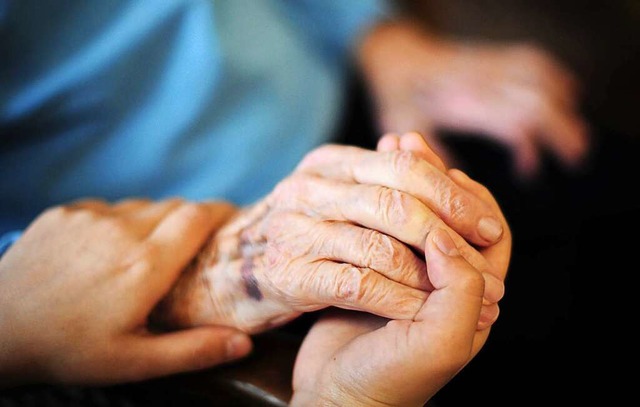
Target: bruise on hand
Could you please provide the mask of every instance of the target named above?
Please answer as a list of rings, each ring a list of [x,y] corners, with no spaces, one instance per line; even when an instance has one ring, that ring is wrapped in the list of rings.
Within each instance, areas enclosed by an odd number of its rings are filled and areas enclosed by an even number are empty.
[[[258,301],[262,300],[263,295],[259,288],[257,279],[254,274],[254,260],[253,256],[249,255],[244,255],[243,258],[243,262],[241,266],[241,277],[244,284],[247,295],[251,298]],[[243,249],[246,245],[250,245],[250,243],[244,241],[241,243],[243,254],[248,251]]]

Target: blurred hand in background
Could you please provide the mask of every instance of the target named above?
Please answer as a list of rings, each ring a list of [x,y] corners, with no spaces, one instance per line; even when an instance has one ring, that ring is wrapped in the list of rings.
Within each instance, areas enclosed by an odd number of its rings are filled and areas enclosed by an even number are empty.
[[[579,85],[571,72],[549,53],[536,45],[519,43],[457,42],[432,35],[420,26],[408,21],[397,21],[375,27],[364,40],[359,50],[359,60],[374,103],[381,133],[392,132],[420,131],[438,154],[450,165],[456,165],[456,158],[442,141],[441,129],[491,139],[510,150],[518,176],[530,178],[534,176],[540,167],[542,151],[548,151],[569,168],[576,167],[588,151],[589,143],[586,124],[579,112]]]

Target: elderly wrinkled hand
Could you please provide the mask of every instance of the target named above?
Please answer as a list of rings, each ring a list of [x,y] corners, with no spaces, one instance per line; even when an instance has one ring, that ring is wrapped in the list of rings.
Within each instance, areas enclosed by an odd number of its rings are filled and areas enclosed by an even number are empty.
[[[437,227],[449,231],[464,257],[482,272],[486,280],[485,299],[480,325],[488,326],[498,317],[497,303],[503,294],[502,272],[491,264],[476,248],[494,247],[505,232],[506,224],[500,210],[461,186],[444,171],[443,164],[434,156],[425,158],[411,151],[372,151],[348,146],[326,145],[308,154],[291,176],[281,182],[269,196],[251,207],[242,209],[218,231],[155,313],[158,320],[173,327],[212,324],[233,326],[252,333],[278,326],[306,312],[330,306],[360,310],[394,319],[413,319],[433,288],[422,255],[427,235]]]
[[[425,32],[422,28],[408,22],[396,22],[383,25],[373,30],[362,43],[359,58],[377,107],[381,130],[385,132],[403,132],[417,130],[427,137],[429,143],[448,164],[456,163],[456,158],[435,135],[436,130],[460,131],[480,137],[486,137],[502,144],[511,151],[518,174],[527,177],[533,176],[538,170],[542,151],[548,150],[569,167],[577,166],[585,156],[589,147],[586,124],[579,112],[578,86],[573,74],[548,52],[532,44],[504,44],[470,43],[446,40]]]

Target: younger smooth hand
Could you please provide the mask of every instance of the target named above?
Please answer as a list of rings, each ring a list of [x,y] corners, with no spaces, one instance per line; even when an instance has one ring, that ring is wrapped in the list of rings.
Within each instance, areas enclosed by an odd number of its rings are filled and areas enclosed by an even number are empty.
[[[426,243],[425,253],[429,278],[435,287],[414,320],[387,320],[370,314],[347,312],[330,313],[314,325],[306,337],[298,354],[294,369],[292,406],[422,406],[475,356],[484,343],[483,331],[478,331],[477,326],[481,308],[484,285],[483,275],[462,257],[454,242],[444,229],[436,229],[430,233]]]
[[[151,332],[147,325],[147,318],[155,305],[169,290],[182,271],[195,255],[222,217],[219,204],[214,214],[209,205],[190,203],[175,199],[154,203],[144,200],[130,200],[114,205],[92,200],[50,209],[35,220],[0,260],[0,386],[39,382],[50,383],[99,384],[135,381],[173,373],[205,368],[246,355],[250,351],[251,341],[246,335],[231,328],[204,327],[159,334]]]

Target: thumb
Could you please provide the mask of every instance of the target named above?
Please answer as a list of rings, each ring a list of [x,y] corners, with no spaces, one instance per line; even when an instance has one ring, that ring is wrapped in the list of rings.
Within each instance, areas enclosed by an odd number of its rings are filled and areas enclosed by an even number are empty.
[[[472,348],[481,309],[484,290],[484,280],[481,272],[477,270],[465,260],[458,250],[453,240],[444,229],[436,229],[430,233],[426,243],[425,252],[427,267],[429,278],[435,288],[430,294],[422,308],[417,314],[415,319],[420,325],[420,335],[414,339],[419,343],[440,343],[438,354],[431,357],[444,357],[458,355],[469,355]]]
[[[132,380],[141,380],[178,373],[203,369],[211,367],[246,356],[253,349],[250,337],[246,334],[231,328],[223,327],[198,327],[164,334],[144,337],[137,337],[132,339],[133,343],[128,348],[127,355],[122,355],[129,360],[131,368],[129,372]]]
[[[480,343],[476,341],[477,329],[482,303],[484,284],[482,274],[464,259],[456,247],[454,242],[446,231],[438,228],[430,233],[426,243],[425,252],[429,276],[436,290],[431,292],[413,321],[390,321],[383,330],[378,330],[380,340],[370,349],[383,349],[393,343],[394,352],[369,352],[366,357],[372,362],[382,366],[376,385],[394,395],[393,403],[403,405],[416,405],[422,403],[438,391],[469,362],[479,348]],[[398,370],[404,370],[400,380],[383,373]]]

